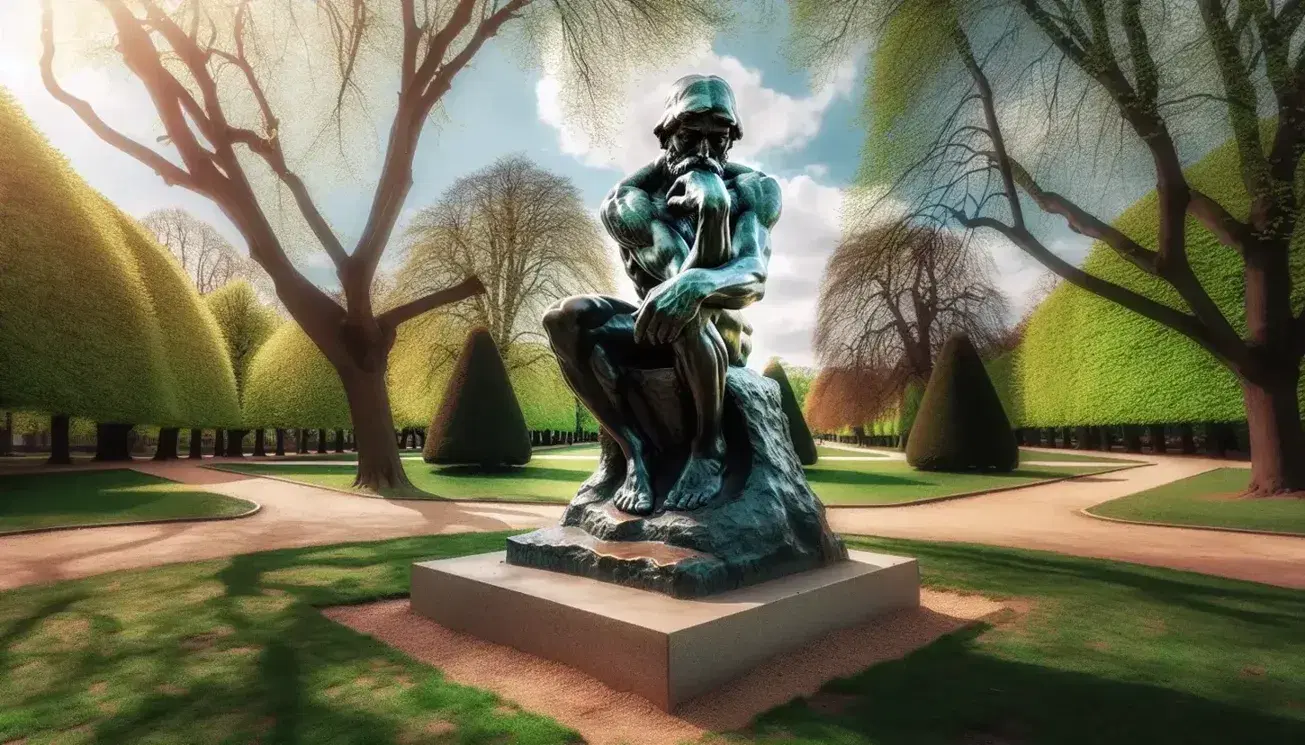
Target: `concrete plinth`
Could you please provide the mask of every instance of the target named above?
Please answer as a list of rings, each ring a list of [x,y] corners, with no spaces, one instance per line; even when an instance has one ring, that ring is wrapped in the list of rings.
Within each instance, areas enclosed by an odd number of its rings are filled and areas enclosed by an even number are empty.
[[[613,687],[641,695],[665,711],[732,680],[768,658],[808,643],[830,632],[856,625],[876,615],[919,606],[919,570],[915,559],[850,550],[847,561],[701,599],[688,600],[585,578],[506,564],[504,551],[414,564],[411,571],[411,609],[444,627],[569,665]]]

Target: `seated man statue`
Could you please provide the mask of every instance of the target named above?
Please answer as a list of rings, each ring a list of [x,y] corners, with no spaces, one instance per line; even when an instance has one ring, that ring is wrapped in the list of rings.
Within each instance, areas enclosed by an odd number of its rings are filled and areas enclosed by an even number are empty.
[[[746,364],[751,329],[737,311],[762,298],[770,250],[769,232],[781,214],[779,183],[762,173],[727,161],[730,148],[742,135],[731,88],[717,76],[690,75],[676,81],[655,131],[663,151],[657,159],[615,185],[601,206],[601,220],[619,246],[625,268],[641,301],[639,306],[608,296],[577,296],[562,301],[546,313],[544,324],[567,381],[625,456],[624,480],[612,501],[627,514],[651,514],[656,503],[648,465],[649,441],[636,424],[629,406],[623,372],[632,368],[672,368],[692,398],[694,419],[688,459],[665,500],[665,510],[690,510],[707,505],[721,493],[725,448],[721,425],[727,366]],[[595,481],[615,477],[600,470]]]

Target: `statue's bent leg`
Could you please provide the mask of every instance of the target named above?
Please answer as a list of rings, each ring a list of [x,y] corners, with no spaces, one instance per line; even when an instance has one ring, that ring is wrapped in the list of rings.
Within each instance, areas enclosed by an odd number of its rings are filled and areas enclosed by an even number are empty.
[[[623,453],[626,461],[623,474],[606,463],[600,462],[599,469],[586,484],[593,487],[624,477],[624,482],[615,495],[616,507],[628,512],[647,514],[653,509],[653,494],[645,460],[645,444],[633,426],[633,421],[620,398],[621,380],[620,371],[607,354],[607,347],[633,346],[633,314],[635,307],[618,299],[599,296],[579,296],[562,301],[544,314],[544,325],[564,376],[573,391],[589,409]]]
[[[695,413],[695,431],[688,460],[666,502],[667,509],[689,510],[704,506],[720,494],[724,468],[725,445],[722,430],[722,421],[726,374],[729,361],[728,350],[710,316],[704,316],[685,330],[673,345],[677,373],[691,390]]]

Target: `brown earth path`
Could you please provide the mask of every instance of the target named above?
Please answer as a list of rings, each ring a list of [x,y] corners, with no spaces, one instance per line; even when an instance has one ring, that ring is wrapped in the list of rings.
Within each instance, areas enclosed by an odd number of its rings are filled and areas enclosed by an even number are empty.
[[[132,468],[263,504],[260,513],[242,520],[82,529],[0,538],[0,589],[91,575],[114,570],[221,557],[262,550],[425,534],[529,528],[556,522],[563,508],[556,505],[497,504],[478,502],[396,501],[353,496],[320,488],[200,468],[192,461],[165,462],[134,461]],[[1305,538],[1257,535],[1112,523],[1079,514],[1082,508],[1209,470],[1239,465],[1235,462],[1183,456],[1146,456],[1152,465],[1045,485],[937,503],[891,508],[839,508],[828,511],[834,528],[843,533],[985,544],[1048,550],[1068,554],[1136,562],[1305,589]]]
[[[225,557],[262,550],[443,533],[505,530],[535,527],[556,522],[560,508],[528,505],[378,499],[199,467],[191,460],[160,462],[138,460],[128,464],[89,464],[70,467],[74,469],[130,466],[134,469],[184,483],[202,485],[206,490],[260,503],[263,509],[251,517],[234,520],[85,528],[0,538],[0,589],[88,576],[115,570]]]

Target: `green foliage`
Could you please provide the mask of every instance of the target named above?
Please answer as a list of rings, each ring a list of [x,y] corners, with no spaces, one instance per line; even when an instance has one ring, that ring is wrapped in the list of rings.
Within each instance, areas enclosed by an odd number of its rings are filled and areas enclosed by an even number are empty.
[[[899,408],[894,434],[901,434],[902,438],[900,445],[904,450],[910,437],[925,391],[925,386],[918,381],[913,380],[908,382],[902,394],[902,403]]]
[[[215,323],[175,261],[136,223],[84,183],[38,133],[6,91],[0,92],[0,206],[0,347],[6,351],[5,365],[0,365],[0,406],[29,411],[66,413],[104,421],[177,425],[230,425],[239,417],[234,379]]]
[[[274,312],[260,303],[256,292],[247,280],[239,279],[225,284],[203,298],[216,320],[226,343],[226,349],[235,377],[237,390],[242,396],[250,365],[256,352],[271,335],[278,325],[278,318]]]
[[[1240,387],[1231,372],[1204,350],[1180,334],[1064,282],[1031,315],[1021,344],[1015,353],[1006,404],[1013,420],[1027,426],[1102,425],[1244,420],[1245,416]],[[1187,252],[1196,276],[1237,331],[1245,332],[1243,263],[1238,255],[1218,241],[1193,218],[1187,220]],[[1244,219],[1250,206],[1239,176],[1239,158],[1232,142],[1215,150],[1186,171],[1193,186],[1223,203],[1236,216]],[[1084,264],[1085,270],[1176,308],[1187,308],[1166,283],[1145,274],[1100,242],[1094,245]],[[1156,196],[1152,192],[1124,212],[1115,225],[1144,246],[1156,247],[1158,227]],[[1297,309],[1305,289],[1305,256],[1298,231],[1291,259]]]
[[[245,426],[322,429],[351,428],[351,421],[347,398],[337,372],[309,337],[294,322],[286,322],[275,330],[254,356],[249,365],[248,376],[243,395],[243,418]]]
[[[983,470],[1012,471],[1018,464],[1018,446],[998,395],[989,378],[977,351],[965,334],[954,334],[946,343],[940,353],[922,400],[905,450],[908,463],[917,469],[950,471]]]
[[[1013,378],[1016,353],[1013,351],[1002,354],[986,362],[985,367],[1006,413],[1008,419],[1013,426],[1019,427],[1023,421],[1021,406],[1022,399],[1012,387],[1014,383]]]
[[[522,465],[529,461],[531,453],[530,438],[521,408],[517,401],[504,364],[490,333],[483,328],[471,333],[449,380],[441,406],[428,431],[422,458],[427,462],[443,464],[475,464],[487,468],[509,465]]]
[[[431,413],[440,409],[454,361],[446,352],[448,340],[466,335],[466,330],[455,321],[439,314],[426,314],[400,326],[390,358],[388,380],[396,426],[428,426]],[[529,430],[575,430],[576,399],[562,376],[552,352],[545,344],[519,343],[506,351],[505,357],[510,369],[509,376]],[[582,409],[581,427],[587,432],[597,432],[597,424],[589,412]]]
[[[800,463],[805,466],[814,465],[817,461],[818,456],[815,443],[784,369],[779,360],[776,358],[771,360],[764,370],[764,376],[777,382],[780,389],[782,407],[788,422],[790,438]]]

